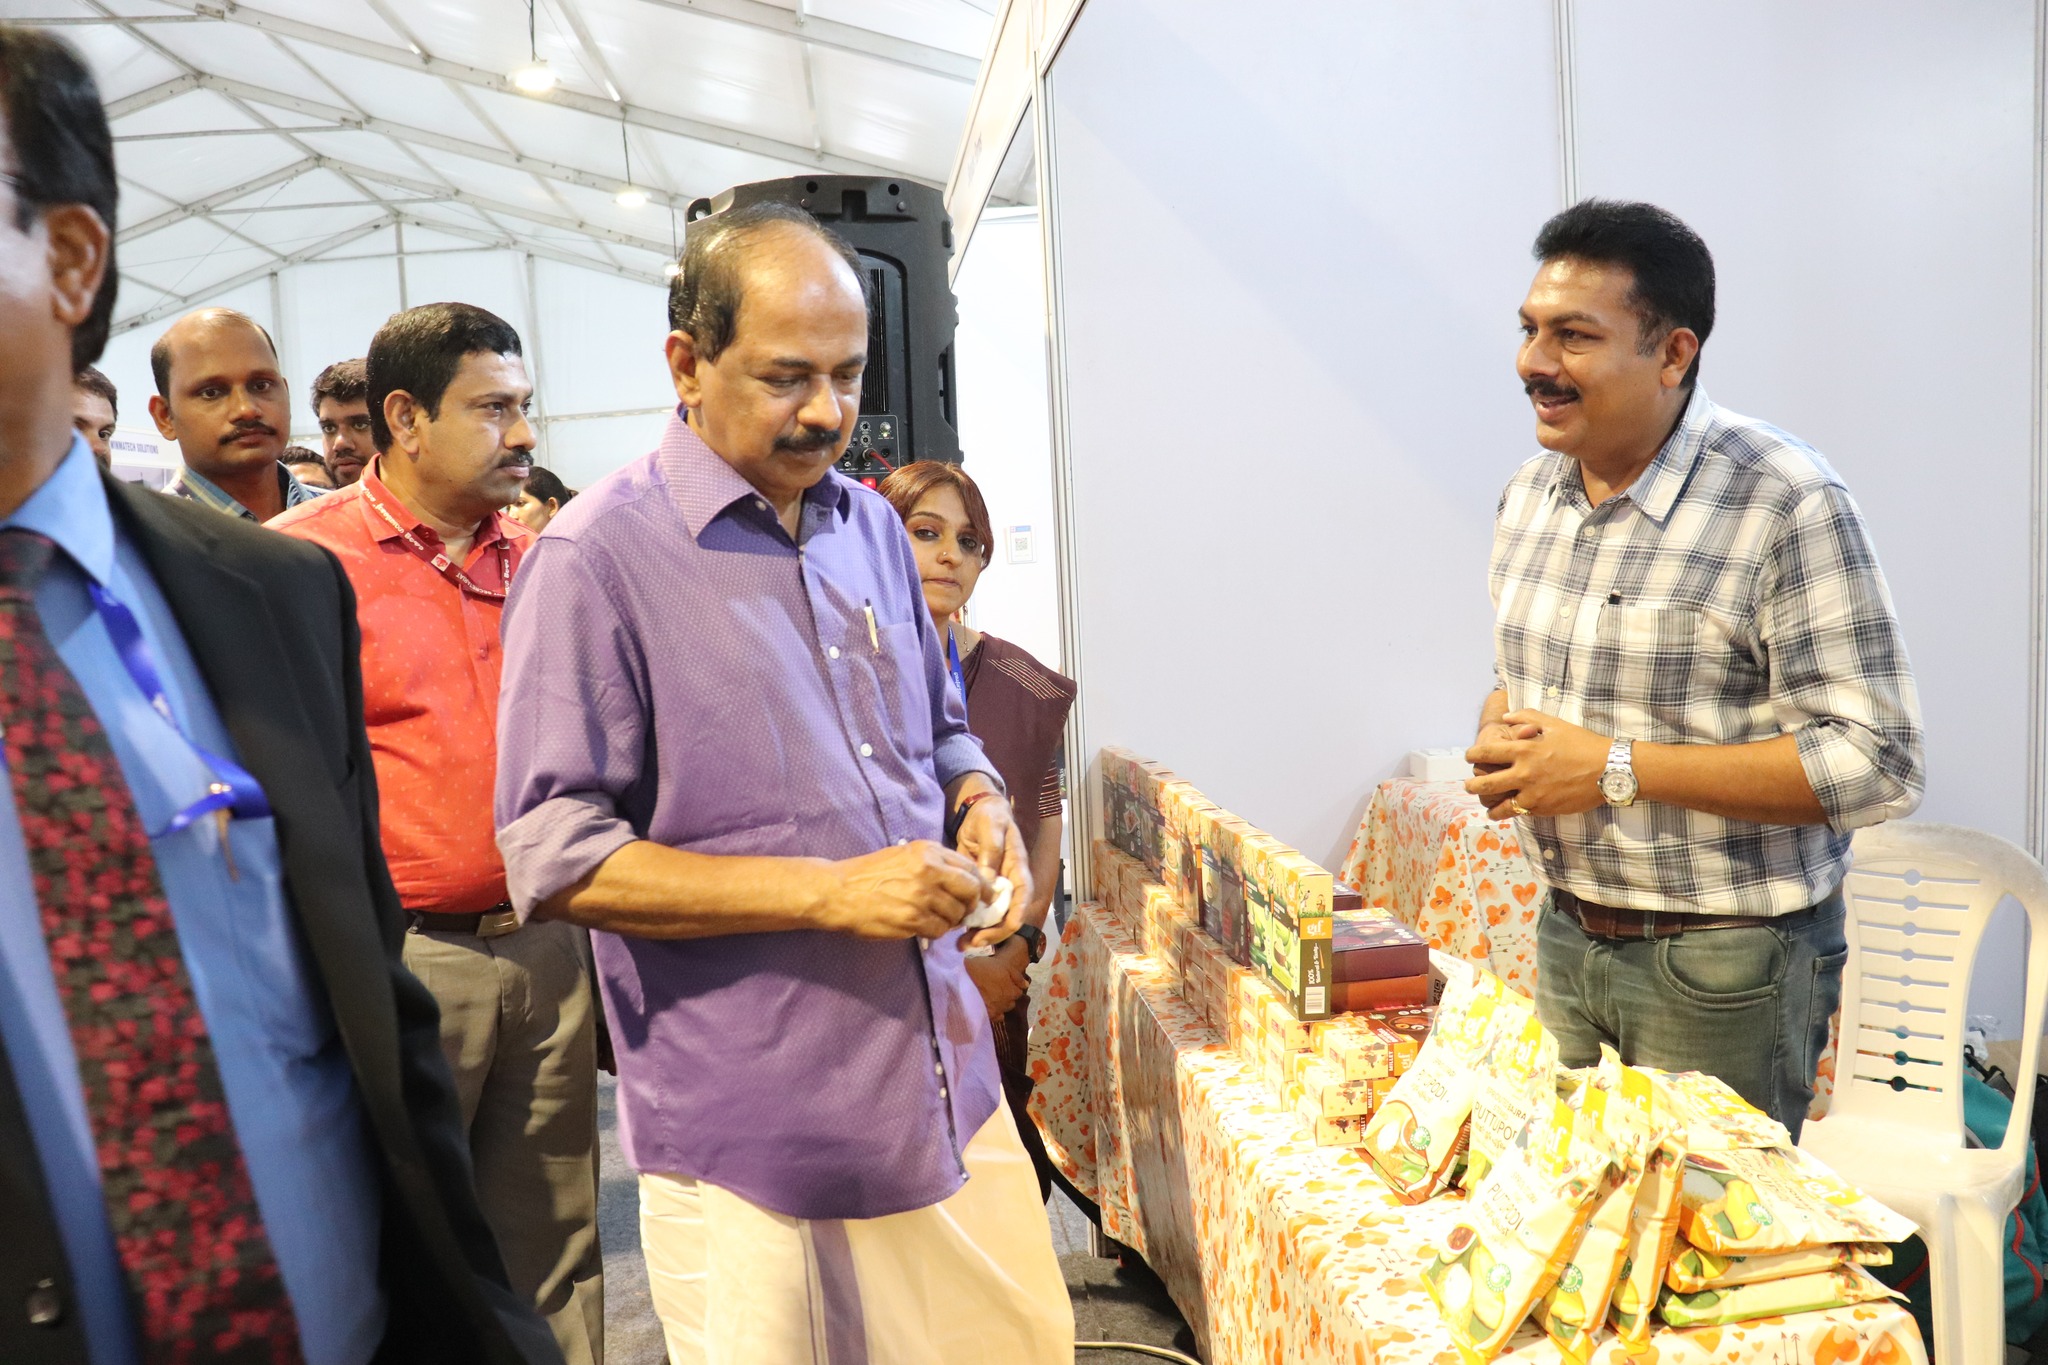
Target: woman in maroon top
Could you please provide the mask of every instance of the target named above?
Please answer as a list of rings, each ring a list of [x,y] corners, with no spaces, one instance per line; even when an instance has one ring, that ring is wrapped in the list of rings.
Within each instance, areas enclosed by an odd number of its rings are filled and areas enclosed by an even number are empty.
[[[1026,1069],[1028,1027],[1027,970],[1045,951],[1044,927],[1059,880],[1062,836],[1060,763],[1065,722],[1076,693],[1075,685],[1017,646],[968,626],[960,616],[993,552],[993,533],[985,503],[974,481],[957,466],[924,460],[893,471],[879,488],[905,522],[918,563],[926,605],[946,646],[949,667],[965,696],[969,726],[1006,784],[1017,824],[1025,839],[1035,889],[1018,934],[966,965],[989,1007],[1005,1094],[1039,1172],[1041,1188],[1049,1191],[1051,1167],[1025,1106],[1033,1086]]]

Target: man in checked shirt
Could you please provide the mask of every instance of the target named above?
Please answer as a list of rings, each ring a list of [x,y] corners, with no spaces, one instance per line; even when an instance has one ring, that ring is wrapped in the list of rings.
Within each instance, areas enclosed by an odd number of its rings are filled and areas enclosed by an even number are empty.
[[[1846,949],[1842,892],[1852,830],[1912,812],[1925,786],[1917,693],[1887,588],[1859,508],[1820,454],[1787,433],[1717,406],[1698,385],[1699,354],[1714,322],[1714,266],[1704,242],[1673,215],[1648,204],[1587,200],[1551,218],[1535,239],[1539,269],[1522,308],[1518,371],[1535,409],[1541,453],[1520,467],[1501,498],[1489,574],[1496,617],[1496,687],[1484,704],[1468,786],[1497,818],[1517,817],[1553,898],[1539,928],[1538,1008],[1569,1066],[1592,1064],[1606,1041],[1629,1063],[1712,1072],[1798,1135],[1838,997]]]

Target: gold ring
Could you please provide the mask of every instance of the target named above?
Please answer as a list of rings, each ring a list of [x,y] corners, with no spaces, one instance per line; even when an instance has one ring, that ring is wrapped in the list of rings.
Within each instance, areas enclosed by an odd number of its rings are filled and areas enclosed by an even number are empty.
[[[1530,811],[1519,803],[1519,801],[1511,801],[1510,805],[1512,813],[1519,817],[1526,817],[1530,815]]]

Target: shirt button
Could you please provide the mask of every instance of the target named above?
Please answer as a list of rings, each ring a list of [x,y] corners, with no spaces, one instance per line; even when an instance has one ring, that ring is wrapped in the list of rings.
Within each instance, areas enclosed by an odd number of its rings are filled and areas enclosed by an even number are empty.
[[[829,646],[827,651],[828,657],[835,660],[839,658],[841,652],[837,646]]]
[[[1559,606],[1557,614],[1560,619],[1567,619],[1573,614],[1574,608],[1571,604],[1567,604]]]
[[[906,846],[910,841],[906,838],[898,838],[895,843],[899,846]]]
[[[758,510],[767,510],[767,505],[763,499],[755,498],[754,504]]]
[[[934,1069],[935,1074],[943,1077],[944,1072],[942,1063],[935,1062]]]
[[[1546,695],[1552,697],[1556,697],[1560,695],[1560,687],[1553,685],[1546,688]]]
[[[1544,857],[1549,860],[1555,860],[1557,856],[1557,850],[1553,848],[1544,848]]]
[[[942,1084],[939,1089],[939,1097],[943,1100],[949,1099],[949,1090]]]
[[[862,757],[866,758],[872,756],[873,752],[872,746],[867,743],[862,743],[859,747],[859,752]]]
[[[54,1281],[45,1279],[37,1283],[27,1296],[25,1304],[27,1319],[31,1325],[45,1327],[56,1327],[63,1318],[63,1303]]]

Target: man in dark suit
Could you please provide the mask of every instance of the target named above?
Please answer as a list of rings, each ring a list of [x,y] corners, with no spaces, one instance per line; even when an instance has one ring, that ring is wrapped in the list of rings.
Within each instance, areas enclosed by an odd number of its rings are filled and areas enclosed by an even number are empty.
[[[403,920],[379,847],[375,781],[362,719],[355,603],[341,567],[324,550],[105,478],[70,426],[70,377],[103,348],[112,311],[115,178],[109,133],[91,76],[67,46],[39,32],[0,25],[0,543],[0,1163],[0,1360],[15,1365],[191,1361],[559,1364],[551,1333],[512,1292],[480,1210],[431,996],[399,965]]]

